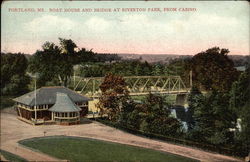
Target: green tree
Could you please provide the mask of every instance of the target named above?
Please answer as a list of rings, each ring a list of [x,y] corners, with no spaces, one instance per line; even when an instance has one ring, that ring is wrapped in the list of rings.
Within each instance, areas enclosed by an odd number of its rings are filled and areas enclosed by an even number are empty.
[[[1,52],[1,93],[5,95],[11,95],[22,94],[28,91],[28,85],[30,82],[30,77],[26,74],[26,70],[28,65],[28,61],[25,56],[25,55],[20,53],[16,54],[9,53],[7,54],[2,54]]]
[[[122,109],[124,104],[129,100],[129,97],[127,87],[126,88],[127,85],[124,79],[120,76],[114,75],[111,73],[110,73],[105,76],[103,81],[100,87],[102,93],[100,98],[99,99],[98,107],[100,110],[102,114],[107,114],[109,119],[113,121],[117,121],[121,112],[123,111]]]
[[[191,90],[188,96],[188,105],[189,103],[188,112],[190,117],[191,117],[190,121],[188,121],[188,128],[189,130],[194,128],[195,123],[192,118],[194,114],[195,109],[198,109],[201,105],[200,106],[202,99],[203,99],[202,94],[198,88],[194,86]]]
[[[215,47],[209,49],[204,52],[199,53],[192,58],[192,65],[191,65],[193,73],[193,78],[194,82],[197,86],[201,86],[207,90],[227,91],[231,89],[231,84],[237,79],[238,75],[233,63],[229,58],[227,55],[230,51],[227,49],[220,49],[219,47]]]
[[[10,82],[4,86],[3,91],[2,91],[4,95],[18,95],[23,94],[29,91],[28,87],[28,83],[29,84],[31,79],[30,78],[30,77],[26,75],[21,75],[17,74],[12,76]]]
[[[241,132],[238,133],[238,135],[237,139],[240,144],[241,150],[242,150],[242,154],[243,156],[247,156],[249,152],[250,148],[250,135],[249,137],[250,131],[250,101],[246,101],[248,102],[243,106],[241,113],[240,120],[241,118]]]
[[[245,104],[249,101],[250,97],[250,74],[249,70],[250,68],[249,67],[246,71],[241,74],[238,80],[233,83],[230,93],[230,108],[234,110],[237,115],[238,113],[238,117],[241,110],[241,108],[245,106]]]
[[[215,91],[213,91],[209,96],[205,97],[201,95],[196,96],[198,99],[194,102],[195,104],[194,113],[193,117],[195,121],[195,125],[192,131],[191,132],[195,138],[195,140],[202,142],[206,141],[207,142],[213,144],[222,146],[233,141],[233,134],[234,133],[230,132],[230,128],[234,128],[235,126],[233,115],[233,113],[229,108],[229,98],[228,94],[223,93],[219,93]]]
[[[77,47],[76,45],[71,39],[67,39],[59,38],[61,51],[62,54],[72,55],[76,54],[75,49]]]
[[[146,60],[142,65],[143,71],[143,75],[148,76],[152,75],[152,67]]]
[[[168,108],[170,107],[168,103],[167,104],[163,98],[163,97],[157,95],[149,94],[147,97],[146,102],[141,107],[141,117],[142,121],[141,122],[140,129],[145,132],[149,132],[159,134],[170,136],[176,136],[180,135],[181,130],[181,125],[178,120],[172,117],[170,117],[170,111]]]
[[[141,76],[143,74],[143,70],[141,66],[139,65],[141,64],[137,64],[135,67],[135,75],[137,76]]]
[[[137,109],[137,104],[130,99],[127,103],[126,101],[123,105],[122,111],[120,113],[119,121],[118,121],[121,126],[133,129],[139,130],[139,128],[141,120],[140,112],[138,108]]]
[[[42,49],[40,52],[39,50],[31,57],[29,67],[29,71],[32,73],[39,73],[39,77],[37,83],[38,87],[46,85],[46,82],[53,80],[53,78],[57,78],[58,82],[59,82],[60,69],[59,67],[61,59],[61,51],[58,46],[57,46],[53,43],[49,42],[45,42],[42,47]]]
[[[223,93],[213,92],[211,96],[209,97],[207,103],[209,104],[210,102],[210,107],[207,107],[212,110],[213,120],[213,124],[211,128],[214,132],[212,136],[209,138],[208,139],[212,144],[221,145],[225,145],[229,143],[233,142],[233,132],[230,132],[230,128],[235,128],[234,117],[234,113],[229,108],[229,96],[227,93]]]
[[[182,58],[183,57],[176,59],[175,59],[171,61],[168,65],[165,65],[164,70],[164,74],[167,75],[176,75],[181,76],[182,79],[185,85],[189,85],[190,84],[189,81],[189,73],[191,69],[191,59],[189,57],[185,58],[186,57]]]
[[[159,64],[155,64],[153,67],[153,69],[152,74],[156,76],[159,76],[163,74],[163,67],[164,69],[163,65],[162,65],[158,63]]]
[[[35,73],[39,73],[38,84],[38,86],[42,86],[47,84],[45,83],[53,80],[58,82],[62,85],[67,86],[73,73],[73,65],[78,64],[83,61],[92,60],[93,60],[94,54],[92,51],[87,51],[87,50],[83,48],[77,51],[76,49],[77,47],[75,43],[70,39],[65,39],[59,38],[59,42],[60,46],[58,46],[53,43],[49,42],[45,42],[42,47],[41,51],[38,50],[31,59],[29,67],[30,72]]]
[[[243,154],[244,154],[245,157],[250,149],[250,136],[249,138],[250,130],[250,80],[250,68],[247,68],[246,71],[241,74],[238,80],[234,82],[232,88],[230,92],[230,107],[231,111],[233,111],[235,115],[234,122],[241,121],[240,124],[239,122],[241,128],[240,129],[236,129],[236,135],[235,137],[236,141],[241,148]]]

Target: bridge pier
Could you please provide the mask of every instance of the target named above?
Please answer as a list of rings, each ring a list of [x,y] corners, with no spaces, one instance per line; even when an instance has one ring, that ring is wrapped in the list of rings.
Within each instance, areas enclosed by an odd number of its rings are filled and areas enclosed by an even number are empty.
[[[187,105],[187,94],[177,94],[176,99],[175,105],[183,106],[186,107]]]

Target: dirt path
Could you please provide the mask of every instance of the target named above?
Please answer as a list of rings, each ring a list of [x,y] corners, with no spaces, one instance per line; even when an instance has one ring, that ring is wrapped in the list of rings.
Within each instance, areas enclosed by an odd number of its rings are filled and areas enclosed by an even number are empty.
[[[196,159],[203,161],[241,161],[233,157],[207,152],[197,149],[171,144],[164,142],[141,137],[137,136],[109,127],[97,122],[93,122],[86,124],[67,126],[51,125],[33,126],[25,123],[18,120],[15,115],[7,113],[1,113],[1,149],[5,150],[18,155],[30,161],[59,161],[59,159],[54,158],[44,154],[27,149],[17,144],[18,141],[21,140],[34,137],[39,137],[44,136],[44,131],[46,132],[46,136],[60,135],[64,135],[85,137],[120,143],[148,148],[172,153]]]

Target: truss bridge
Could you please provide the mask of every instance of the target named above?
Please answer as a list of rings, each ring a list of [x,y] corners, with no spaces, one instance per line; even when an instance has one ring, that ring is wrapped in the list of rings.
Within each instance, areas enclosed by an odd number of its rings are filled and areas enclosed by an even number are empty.
[[[145,95],[150,93],[167,94],[187,94],[189,90],[185,85],[182,80],[180,76],[126,76],[122,78],[124,78],[126,83],[127,83],[127,87],[130,95]],[[100,91],[99,87],[102,82],[104,78],[105,77],[86,77],[88,78],[80,77],[75,77],[74,80],[74,85],[72,86],[74,90],[85,95],[89,97],[95,98],[99,98],[101,94],[101,89]]]

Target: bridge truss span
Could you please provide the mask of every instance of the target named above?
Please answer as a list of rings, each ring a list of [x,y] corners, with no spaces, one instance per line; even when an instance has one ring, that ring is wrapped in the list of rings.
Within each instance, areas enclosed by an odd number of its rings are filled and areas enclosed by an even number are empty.
[[[188,91],[188,89],[183,82],[180,76],[126,76],[122,78],[124,78],[126,83],[127,83],[127,87],[130,93],[130,95],[144,95],[150,93],[172,94],[186,94]],[[90,77],[86,78],[80,77],[76,77],[75,80],[74,87],[73,89],[78,92],[88,96],[91,97],[99,97],[101,94],[99,87],[102,82],[104,78],[105,77]]]

